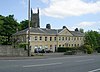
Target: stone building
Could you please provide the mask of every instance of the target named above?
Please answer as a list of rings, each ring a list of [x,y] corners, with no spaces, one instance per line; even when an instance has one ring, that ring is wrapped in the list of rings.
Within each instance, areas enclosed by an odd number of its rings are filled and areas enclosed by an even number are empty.
[[[78,31],[78,29],[74,29],[76,30],[74,31],[67,30],[69,29],[65,26],[64,25],[62,29],[52,29],[49,23],[48,25],[47,23],[46,28],[40,28],[40,25],[38,19],[39,21],[39,14],[38,16],[39,12],[39,8],[38,10],[38,14],[30,13],[34,16],[31,16],[33,26],[30,28],[30,40],[31,52],[34,52],[34,49],[39,48],[43,49],[47,49],[54,52],[57,51],[58,46],[59,47],[78,47],[84,44],[84,34]],[[14,34],[13,36],[14,38],[18,38],[20,44],[21,43],[28,43],[28,29],[27,29],[20,31]]]

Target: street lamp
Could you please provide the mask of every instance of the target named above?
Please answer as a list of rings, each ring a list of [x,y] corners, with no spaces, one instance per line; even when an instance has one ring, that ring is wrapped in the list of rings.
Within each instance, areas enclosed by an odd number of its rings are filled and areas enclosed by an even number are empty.
[[[28,0],[28,22],[29,20],[28,25],[28,56],[31,56],[30,51],[30,0]]]

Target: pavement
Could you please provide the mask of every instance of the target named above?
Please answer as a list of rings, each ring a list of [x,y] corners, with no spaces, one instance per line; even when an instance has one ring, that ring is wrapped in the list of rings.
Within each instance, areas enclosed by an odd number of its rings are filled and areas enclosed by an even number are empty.
[[[0,60],[16,60],[29,59],[44,59],[49,58],[62,57],[70,57],[77,56],[81,56],[94,55],[100,55],[100,53],[87,54],[83,54],[71,55],[64,55],[64,53],[45,53],[43,54],[39,53],[41,54],[36,54],[33,56],[27,57],[29,56],[0,56]]]

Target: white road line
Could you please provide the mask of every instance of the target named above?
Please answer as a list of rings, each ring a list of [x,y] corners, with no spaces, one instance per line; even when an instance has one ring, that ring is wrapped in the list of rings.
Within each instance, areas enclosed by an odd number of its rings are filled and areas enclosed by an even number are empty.
[[[89,71],[87,72],[95,72],[100,71],[100,67],[99,69],[97,69]]]
[[[44,66],[54,65],[58,65],[63,63],[51,63],[49,64],[43,64],[31,65],[22,66],[27,68],[28,67],[33,67]]]
[[[88,59],[84,60],[79,60],[75,62],[84,62],[89,61],[93,61],[95,59]]]

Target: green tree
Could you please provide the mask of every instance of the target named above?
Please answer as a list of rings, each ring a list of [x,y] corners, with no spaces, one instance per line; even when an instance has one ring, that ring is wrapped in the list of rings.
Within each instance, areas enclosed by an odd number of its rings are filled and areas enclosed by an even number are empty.
[[[22,21],[21,21],[19,26],[20,30],[24,30],[24,29],[28,28],[29,21],[28,20],[24,20]],[[30,27],[32,24],[31,22]]]
[[[96,31],[91,31],[93,30],[86,32],[85,35],[85,44],[91,45],[91,47],[95,49],[96,47],[100,46],[100,34]]]
[[[80,28],[79,31],[82,33],[84,33],[84,29]]]
[[[0,14],[0,36],[2,36],[6,38],[6,40],[2,43],[5,44],[11,44],[11,40],[10,42],[11,39],[10,39],[13,33],[14,34],[15,33],[17,28],[18,28],[18,22],[14,19],[14,15],[10,15],[5,17],[6,16],[1,16]]]

